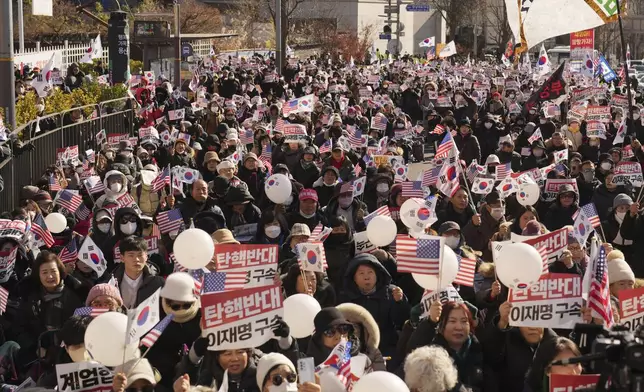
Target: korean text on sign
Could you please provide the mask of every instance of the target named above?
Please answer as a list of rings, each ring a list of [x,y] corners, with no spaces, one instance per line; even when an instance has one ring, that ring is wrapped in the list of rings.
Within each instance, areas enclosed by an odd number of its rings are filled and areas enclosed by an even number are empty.
[[[75,363],[60,364],[56,365],[58,391],[65,391],[78,392],[85,391],[112,391],[112,382],[113,376],[111,372],[101,364],[96,362],[81,362]]]
[[[568,228],[563,228],[558,230],[538,236],[522,236],[512,233],[511,238],[512,242],[522,242],[531,245],[537,249],[541,247],[545,247],[548,255],[548,262],[552,263],[560,257],[567,248],[568,242]]]
[[[596,374],[573,375],[555,374],[550,374],[550,392],[568,392],[588,389],[593,390],[599,380],[600,375]]]
[[[631,331],[637,330],[639,326],[643,324],[644,316],[644,288],[635,288],[637,289],[623,290],[618,293],[618,297],[620,306],[620,325],[627,327]]]
[[[203,336],[209,340],[209,350],[226,350],[260,346],[275,336],[272,330],[283,315],[283,303],[280,285],[267,286],[205,295],[201,297],[203,312],[202,326]]]
[[[215,252],[215,258],[217,265],[217,271],[226,272],[247,272],[247,280],[245,288],[266,286],[272,284],[277,269],[278,249],[278,245],[249,245],[221,244],[216,247]]]
[[[524,290],[511,290],[508,300],[513,304],[510,313],[510,326],[554,328],[563,328],[572,329],[576,323],[582,322],[581,308],[582,303],[581,276],[570,274],[548,274],[541,277],[539,281]]]
[[[449,302],[463,302],[462,298],[458,292],[454,287],[451,286],[444,289],[437,291],[425,290],[422,298],[420,303],[421,309],[421,319],[427,318],[429,315],[429,311],[432,303],[436,301],[440,301],[443,305]]]

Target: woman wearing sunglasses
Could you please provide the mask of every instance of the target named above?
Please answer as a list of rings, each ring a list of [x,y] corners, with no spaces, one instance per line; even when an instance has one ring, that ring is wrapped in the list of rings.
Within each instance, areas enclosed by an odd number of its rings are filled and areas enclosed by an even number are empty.
[[[257,366],[256,380],[261,392],[320,392],[321,388],[318,384],[307,382],[300,384],[297,383],[298,379],[295,367],[291,361],[284,355],[277,353],[271,353],[264,356],[258,361]]]
[[[315,332],[312,336],[307,347],[306,357],[313,357],[316,366],[324,362],[328,357],[336,346],[340,343],[343,338],[347,340],[349,336],[353,331],[353,326],[347,321],[342,313],[334,307],[330,307],[321,309],[314,319]]]

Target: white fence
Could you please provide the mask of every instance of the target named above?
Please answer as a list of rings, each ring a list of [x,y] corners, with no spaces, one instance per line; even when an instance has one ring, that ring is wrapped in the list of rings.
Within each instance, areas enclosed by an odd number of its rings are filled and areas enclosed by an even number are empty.
[[[54,54],[54,66],[60,69],[62,76],[66,74],[67,69],[72,63],[80,61],[85,54],[87,49],[91,47],[92,42],[88,42],[86,45],[78,44],[69,45],[66,40],[64,45],[41,47],[38,42],[36,48],[28,48],[23,52],[15,52],[14,61],[17,67],[28,65],[32,68],[37,66],[41,69],[45,66]],[[212,44],[210,39],[203,39],[187,41],[192,44],[195,53],[201,56],[205,56],[209,55]],[[104,40],[102,61],[103,60],[104,66],[108,66],[109,48]]]

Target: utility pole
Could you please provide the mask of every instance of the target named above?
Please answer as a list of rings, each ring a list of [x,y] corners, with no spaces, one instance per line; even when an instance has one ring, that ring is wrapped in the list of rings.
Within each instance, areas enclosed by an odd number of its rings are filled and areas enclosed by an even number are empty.
[[[275,15],[276,47],[276,68],[277,72],[281,74],[283,67],[283,58],[282,54],[283,52],[282,31],[282,0],[275,0]]]
[[[399,53],[399,49],[401,46],[400,42],[401,44],[400,37],[401,39],[400,30],[400,9],[402,1],[403,0],[395,0],[397,1],[396,8],[396,17],[395,21],[396,25],[396,30],[395,34],[396,38],[396,46],[394,55],[397,56],[401,53]]]
[[[17,13],[19,32],[19,47],[20,53],[24,53],[25,48],[24,31],[24,17],[23,4],[23,0],[17,0]]]
[[[178,0],[174,0],[174,22],[175,26],[174,39],[175,49],[174,74],[174,78],[175,86],[180,89],[181,87],[181,46],[180,23],[180,6]]]
[[[16,127],[15,108],[15,87],[14,64],[13,30],[12,7],[12,1],[0,1],[0,74],[4,81],[4,85],[0,90],[0,107],[4,110],[5,116],[4,123],[14,131]]]

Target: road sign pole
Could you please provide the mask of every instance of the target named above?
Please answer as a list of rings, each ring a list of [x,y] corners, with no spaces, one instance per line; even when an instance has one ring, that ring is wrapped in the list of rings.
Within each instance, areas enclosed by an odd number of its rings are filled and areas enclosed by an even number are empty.
[[[174,47],[175,45],[174,74],[174,81],[177,88],[181,89],[181,48],[180,21],[180,6],[178,0],[174,0],[174,9],[175,37]]]
[[[4,121],[5,125],[13,130],[16,128],[15,110],[15,86],[14,63],[13,29],[12,6],[12,1],[2,1],[0,5],[0,73],[5,81],[3,88],[0,88],[0,106],[4,111]]]

